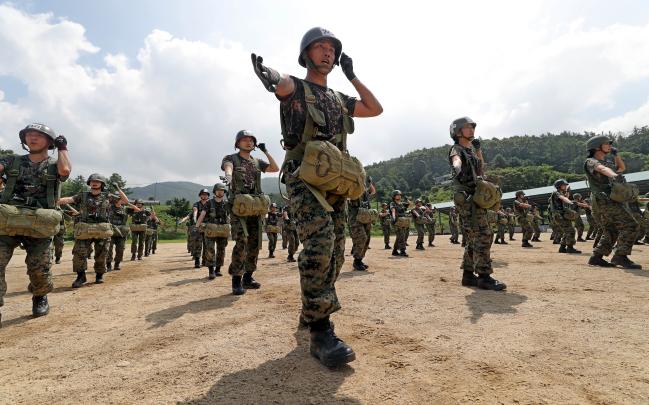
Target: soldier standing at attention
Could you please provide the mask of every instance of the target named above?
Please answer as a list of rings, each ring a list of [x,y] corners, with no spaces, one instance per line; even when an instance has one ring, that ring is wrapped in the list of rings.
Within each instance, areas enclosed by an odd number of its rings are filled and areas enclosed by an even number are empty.
[[[62,136],[57,136],[53,130],[46,125],[35,123],[29,125],[18,133],[22,147],[29,153],[22,156],[15,155],[0,157],[0,175],[6,176],[6,184],[0,198],[0,204],[34,208],[56,209],[56,200],[60,192],[60,183],[66,180],[71,170],[71,165],[67,150],[67,140]],[[35,318],[49,314],[47,294],[53,290],[53,284],[50,270],[52,263],[52,239],[57,230],[53,230],[49,236],[43,237],[21,236],[17,234],[13,236],[0,234],[0,308],[4,303],[3,299],[6,293],[5,271],[16,247],[21,246],[25,249],[27,271],[30,281],[28,289],[32,294],[32,313]],[[58,149],[58,158],[48,157],[48,151]]]
[[[144,205],[140,199],[136,199],[134,202],[135,207],[139,210],[131,209],[127,209],[127,214],[131,215],[131,254],[132,252],[131,261],[136,260],[136,253],[138,260],[142,260],[142,258],[144,251],[146,232],[146,226],[149,214],[149,212],[143,209]]]
[[[415,223],[415,227],[417,232],[416,250],[425,250],[424,246],[423,246],[425,234],[425,217],[424,209],[422,205],[422,201],[420,199],[416,199],[415,203],[415,207],[411,211],[411,215]]]
[[[80,193],[74,196],[61,198],[58,204],[75,204],[80,210],[79,222],[75,227],[75,243],[72,251],[73,255],[73,271],[77,273],[77,279],[72,283],[72,288],[80,288],[86,281],[86,273],[89,247],[94,245],[94,268],[96,277],[95,284],[103,283],[103,275],[106,271],[106,258],[112,232],[112,225],[106,236],[86,236],[76,230],[86,224],[92,224],[109,226],[109,209],[117,198],[105,191],[107,183],[106,177],[96,173],[88,177],[87,183],[90,187],[90,191]],[[117,190],[122,203],[128,203],[128,198],[121,190]]]
[[[449,225],[450,233],[451,235],[450,240],[452,244],[459,244],[458,237],[458,216],[455,207],[451,207],[449,213]]]
[[[630,269],[642,269],[641,265],[635,263],[628,258],[632,251],[636,233],[636,224],[625,203],[614,201],[611,196],[615,183],[625,184],[626,180],[622,174],[625,170],[625,165],[621,157],[617,155],[617,149],[612,146],[612,142],[607,136],[595,136],[588,140],[586,146],[589,153],[584,165],[590,189],[594,216],[601,220],[602,235],[591,256],[588,263],[595,266],[610,267],[616,265]],[[609,264],[603,257],[611,253],[617,242],[615,252]],[[613,155],[614,161],[607,160],[606,157],[609,153]]]
[[[384,239],[384,243],[385,245],[384,249],[391,249],[390,242],[390,232],[391,218],[387,203],[382,203],[382,208],[379,214],[379,221],[380,221]]]
[[[235,148],[239,149],[238,153],[224,157],[221,166],[230,187],[230,195],[234,205],[237,195],[247,195],[262,196],[261,173],[271,173],[278,172],[279,168],[273,158],[268,152],[264,143],[257,143],[257,139],[250,131],[242,130],[237,133],[235,140]],[[258,289],[261,285],[253,278],[253,274],[256,269],[258,256],[261,245],[262,215],[242,216],[236,216],[233,211],[231,218],[232,233],[235,244],[229,269],[229,273],[232,277],[232,289],[234,295],[240,295],[245,293],[245,289]],[[266,156],[269,162],[252,157],[251,153],[257,146]]]
[[[123,261],[123,257],[125,246],[129,231],[127,224],[128,216],[127,212],[123,204],[121,199],[115,198],[109,210],[109,222],[120,231],[118,233],[114,233],[110,240],[106,263],[107,270],[109,271],[113,270],[118,271],[121,269],[119,264]],[[127,207],[131,209],[134,212],[138,212],[141,210],[131,203],[127,203]],[[115,189],[119,189],[116,183],[114,184]],[[114,268],[112,264],[114,258]]]
[[[334,211],[328,211],[302,180],[294,174],[301,164],[306,140],[303,136],[309,128],[318,130],[306,135],[333,142],[340,150],[346,150],[346,135],[354,131],[352,117],[370,117],[379,115],[382,111],[381,105],[371,92],[354,74],[352,58],[342,54],[342,44],[330,31],[317,27],[308,31],[302,38],[298,63],[308,69],[305,80],[279,73],[263,65],[262,57],[252,56],[255,71],[267,90],[274,92],[281,103],[282,130],[287,154],[284,165],[286,188],[291,201],[292,213],[296,216],[298,231],[303,247],[298,259],[302,292],[302,317],[309,325],[311,332],[311,354],[327,367],[338,367],[355,359],[354,351],[335,335],[329,316],[340,308],[334,285],[344,262],[345,222],[346,203],[343,197],[330,204]],[[338,63],[342,66],[343,72],[360,96],[360,100],[331,90],[327,86],[327,77]]]
[[[202,223],[220,225],[227,225],[230,221],[229,212],[230,210],[229,203],[225,196],[226,186],[221,183],[216,183],[213,188],[214,197],[210,199],[206,207],[202,211],[198,218],[196,227],[200,228]],[[208,278],[211,280],[222,275],[220,270],[224,263],[225,253],[225,249],[228,243],[228,236],[209,236],[207,229],[204,233],[205,251],[206,263],[208,267]]]
[[[462,286],[476,286],[481,289],[500,291],[506,289],[506,285],[491,277],[493,271],[491,262],[490,253],[493,232],[487,218],[487,210],[474,204],[472,198],[475,191],[475,176],[483,176],[483,160],[480,141],[474,138],[475,128],[477,124],[468,117],[463,117],[453,121],[450,127],[450,134],[454,143],[449,152],[449,162],[454,173],[453,179],[455,191],[454,200],[461,217],[467,240],[461,267],[463,271]]]
[[[277,211],[277,203],[272,203],[269,211],[266,217],[266,231],[268,239],[268,249],[269,253],[268,258],[274,258],[274,252],[276,248],[277,238],[277,229],[279,226],[280,215]]]
[[[401,218],[407,218],[407,209],[408,203],[402,203],[402,194],[400,190],[394,190],[392,193],[392,201],[390,205],[390,210],[392,223],[394,226],[396,237],[392,254],[394,256],[399,256],[408,257],[406,250],[406,236],[409,231],[409,220],[407,227],[398,226],[397,221]]]
[[[529,242],[533,235],[533,229],[529,220],[527,216],[531,207],[531,205],[526,200],[524,191],[520,190],[516,192],[515,197],[516,197],[513,203],[514,212],[516,213],[516,218],[518,222],[522,229],[522,247],[527,247],[525,248],[534,247]]]

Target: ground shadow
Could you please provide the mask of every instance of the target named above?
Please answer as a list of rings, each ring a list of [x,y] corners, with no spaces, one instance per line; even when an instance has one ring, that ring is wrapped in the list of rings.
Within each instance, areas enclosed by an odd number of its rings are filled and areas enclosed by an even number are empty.
[[[14,297],[26,295],[32,295],[31,291],[25,290],[21,290],[23,291],[17,291],[9,293],[8,293],[4,296],[7,298]],[[55,294],[63,292],[72,291],[73,291],[73,288],[69,287],[56,287],[48,294]]]
[[[154,324],[149,329],[161,327],[175,320],[188,313],[197,313],[225,308],[232,305],[240,297],[230,294],[204,299],[187,303],[179,306],[167,308],[147,315],[145,320]]]
[[[33,316],[29,315],[25,315],[6,321],[2,321],[2,328],[5,328],[22,324],[32,319],[34,319]]]
[[[368,271],[361,271],[353,270],[348,272],[344,272],[339,275],[339,279],[350,278],[361,276],[365,276],[374,274]]]
[[[649,277],[649,270],[645,268],[641,269],[623,269],[624,272],[635,276],[644,277]]]
[[[503,268],[508,267],[508,262],[500,260],[492,260],[492,267],[495,268]]]
[[[466,296],[467,304],[472,313],[470,318],[471,323],[475,323],[485,314],[513,314],[517,312],[516,306],[521,304],[527,300],[526,296],[516,293],[491,291],[475,289],[472,293]]]
[[[168,283],[167,286],[174,287],[180,286],[202,281],[204,282],[207,281],[207,277],[202,277],[198,278],[186,279]]]
[[[185,267],[181,267],[166,269],[160,269],[159,272],[164,273],[169,273],[177,271],[194,270],[199,270],[194,267],[193,264],[189,264]]]
[[[359,399],[343,396],[336,396],[337,391],[347,377],[351,376],[354,372],[353,368],[348,366],[335,370],[327,369],[310,356],[309,350],[308,331],[295,331],[296,347],[283,358],[268,361],[253,369],[242,370],[224,376],[211,387],[208,392],[198,398],[178,402],[178,404],[228,404],[232,403],[263,404],[360,404]]]

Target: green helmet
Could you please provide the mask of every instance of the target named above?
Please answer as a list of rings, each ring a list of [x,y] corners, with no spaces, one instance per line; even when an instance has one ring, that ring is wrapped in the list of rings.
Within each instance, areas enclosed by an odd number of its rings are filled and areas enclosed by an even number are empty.
[[[213,188],[213,192],[216,192],[218,190],[226,190],[226,186],[222,183],[216,183]],[[200,196],[200,193],[199,194]]]
[[[204,188],[200,190],[198,194],[199,198],[201,195],[202,194],[207,194],[209,196],[210,194],[207,188]]]
[[[43,134],[49,138],[51,142],[48,148],[49,150],[53,150],[55,148],[54,141],[57,135],[56,135],[55,131],[46,125],[39,123],[33,123],[28,125],[23,129],[19,133],[19,137],[22,145],[26,144],[25,138],[26,134],[31,131],[35,131]]]
[[[253,133],[251,131],[245,130],[240,130],[236,135],[234,148],[238,148],[238,143],[242,138],[247,137],[252,137],[254,141],[255,147],[257,144],[257,140]]]
[[[416,199],[415,202],[415,204],[419,203],[420,205],[422,202],[422,200],[420,199]]]
[[[613,141],[608,137],[604,135],[599,135],[591,138],[587,141],[586,145],[586,149],[589,150],[596,150],[604,144],[612,144]]]
[[[301,40],[299,57],[298,58],[298,62],[302,67],[306,67],[306,62],[303,57],[305,50],[314,42],[323,39],[329,39],[335,44],[335,55],[334,64],[339,66],[339,62],[342,51],[342,44],[340,40],[336,38],[332,32],[320,27],[314,27],[306,32]]]
[[[525,194],[523,190],[518,190],[517,192],[516,190],[515,197],[518,198],[520,196],[524,196]]]
[[[102,183],[102,190],[107,184],[107,179],[103,176],[97,173],[92,173],[88,178],[86,183],[87,183],[88,186],[93,181],[98,181]]]
[[[402,195],[402,192],[401,191],[397,189],[398,190],[395,190],[391,193],[393,200],[396,195]]]
[[[135,205],[139,204],[143,204],[141,199],[135,199],[133,203]]]
[[[568,185],[569,183],[564,179],[563,178],[556,180],[554,183],[554,187],[558,189],[562,185]]]
[[[477,124],[471,118],[467,117],[463,117],[457,119],[452,122],[449,129],[451,138],[455,139],[462,128],[467,124],[471,124],[475,130]]]

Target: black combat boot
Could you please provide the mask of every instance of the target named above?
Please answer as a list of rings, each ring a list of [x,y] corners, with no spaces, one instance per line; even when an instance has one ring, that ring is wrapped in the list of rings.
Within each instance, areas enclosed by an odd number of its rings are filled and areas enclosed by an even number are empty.
[[[561,244],[561,240],[560,239],[555,237],[554,241],[553,239],[553,244]]]
[[[74,282],[73,281],[72,288],[79,288],[87,281],[85,271],[82,271],[77,273],[77,277],[75,281]]]
[[[243,287],[246,289],[259,289],[262,285],[256,281],[253,277],[252,273],[245,272],[243,278]]]
[[[642,269],[642,265],[635,263],[629,259],[627,255],[617,255],[617,254],[612,257],[611,262],[613,264],[628,269]]]
[[[534,246],[528,242],[530,241],[524,239],[521,246],[526,248],[530,248]]]
[[[135,261],[136,259],[136,255],[134,254],[132,254],[131,259],[131,261]]]
[[[33,317],[39,317],[47,315],[49,312],[49,307],[48,300],[46,295],[42,296],[32,296],[32,303],[33,301],[32,311]]]
[[[504,239],[501,239],[501,244],[506,245],[508,245],[508,241],[507,243]]]
[[[212,280],[216,277],[214,272],[214,268],[213,266],[209,266],[208,269],[208,279]]]
[[[586,242],[586,240],[581,237],[578,237],[577,240],[579,242]]]
[[[353,264],[353,269],[357,271],[365,271],[366,269],[361,259],[356,259],[355,257]]]
[[[469,271],[465,270],[463,273],[461,285],[463,286],[470,287],[476,287],[478,282],[478,278],[474,273],[473,271]]]
[[[557,252],[562,253],[567,253],[567,249],[566,245],[562,245],[564,244],[560,245],[559,251]]]
[[[428,247],[434,247],[434,244],[431,242],[429,242],[428,245]]]
[[[96,277],[95,284],[102,284],[104,282],[103,279],[103,273],[96,273]]]
[[[501,291],[506,289],[506,285],[498,280],[494,279],[488,274],[481,274],[478,278],[477,287],[481,289],[497,291]]]
[[[156,253],[154,249],[153,251],[152,249],[151,254],[155,254]]]
[[[287,262],[296,262],[296,260],[292,254],[287,257]]]
[[[269,258],[275,258],[274,253],[273,251],[270,251],[268,257]]]
[[[395,247],[392,252],[392,256],[399,256],[399,253],[396,247]]]
[[[241,295],[245,294],[245,290],[242,285],[242,276],[233,276],[232,279],[232,291],[233,295]]]
[[[601,254],[593,254],[589,259],[588,264],[592,266],[607,267],[615,267],[615,264],[610,263],[603,259],[603,255]]]
[[[112,271],[112,267],[111,262],[107,262],[106,265],[106,271],[108,272]]]
[[[493,243],[496,244],[501,244],[498,238],[496,238]]]
[[[60,264],[61,260],[61,257],[60,256],[56,256],[55,260],[55,264]]]
[[[325,366],[329,368],[334,368],[342,366],[355,360],[355,353],[351,348],[335,335],[333,327],[327,316],[327,318],[309,324],[311,337],[310,344],[310,353],[316,358]]]
[[[141,261],[142,260],[142,256],[138,256],[137,259],[137,260]]]
[[[222,275],[222,273],[220,271],[220,266],[216,266],[214,272],[215,277],[221,277]]]
[[[115,264],[113,268],[114,271],[118,271],[122,269],[120,267],[120,263],[119,261],[115,261]]]
[[[147,252],[145,252],[144,257],[148,257],[149,255],[149,253]]]
[[[423,243],[421,244],[417,244],[416,249],[417,250],[425,250],[425,249],[423,245]]]
[[[571,246],[567,246],[566,251],[565,253],[574,254],[578,254],[583,253],[579,250],[575,249],[573,245],[569,245]]]
[[[195,258],[194,261],[194,268],[198,268],[202,267],[200,265],[200,260],[199,258]]]
[[[405,249],[401,250],[400,249],[399,256],[405,257],[408,257],[408,255],[405,250]]]

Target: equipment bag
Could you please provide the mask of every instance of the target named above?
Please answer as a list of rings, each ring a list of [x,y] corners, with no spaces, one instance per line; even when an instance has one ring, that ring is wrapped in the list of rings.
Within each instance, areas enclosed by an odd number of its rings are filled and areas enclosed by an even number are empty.
[[[115,237],[119,237],[128,238],[130,230],[128,225],[113,225],[113,236]]]
[[[395,224],[397,228],[409,228],[410,226],[410,218],[406,217],[398,217]]]
[[[624,183],[612,182],[611,188],[610,199],[616,202],[620,203],[624,203],[631,202],[637,199],[639,194],[639,187],[635,184],[628,183]]]
[[[0,204],[0,235],[17,236],[24,236],[36,238],[46,238],[54,236],[59,232],[62,219],[62,214],[59,210],[38,208],[37,209],[4,204]]]
[[[204,223],[202,226],[204,233],[207,238],[227,238],[230,236],[230,232],[231,228],[230,224],[222,224]]]
[[[478,179],[475,181],[476,185],[476,189],[473,198],[474,203],[480,208],[491,209],[500,203],[502,193],[499,187],[492,183],[485,180]]]
[[[145,224],[139,224],[131,223],[130,226],[130,231],[133,232],[145,232],[147,229],[147,225]]]
[[[145,235],[147,236],[151,236],[155,233],[154,229],[150,228],[147,228],[146,231]]]
[[[77,222],[74,227],[74,238],[79,240],[96,239],[105,239],[110,238],[113,234],[113,225],[109,223],[93,223]]]
[[[370,209],[361,207],[358,210],[356,218],[356,221],[361,224],[369,224],[373,223],[374,219],[374,217],[372,211],[377,211]]]
[[[508,219],[506,218],[502,218],[498,219],[498,224],[503,225],[507,225],[508,221]]]
[[[266,225],[265,230],[266,233],[280,233],[281,231],[279,226],[275,225]]]
[[[233,214],[240,217],[257,216],[266,215],[270,204],[270,199],[267,195],[237,194],[234,199],[232,206],[232,210]]]
[[[563,218],[567,220],[573,221],[579,218],[579,213],[578,215],[577,211],[571,209],[565,208],[563,211]]]

